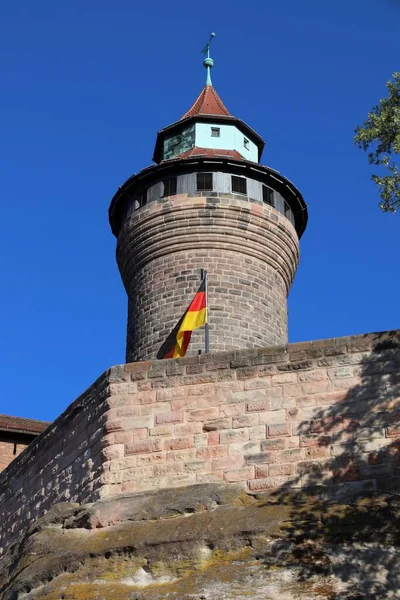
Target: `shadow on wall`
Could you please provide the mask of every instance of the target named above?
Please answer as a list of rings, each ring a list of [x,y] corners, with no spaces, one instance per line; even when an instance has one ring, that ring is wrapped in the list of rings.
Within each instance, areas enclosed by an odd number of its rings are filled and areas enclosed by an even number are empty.
[[[344,586],[339,598],[347,600],[359,600],[367,598],[396,598],[400,588],[399,558],[396,549],[400,542],[400,495],[396,492],[400,487],[400,340],[397,333],[382,334],[369,355],[365,356],[360,367],[361,383],[346,392],[336,404],[316,409],[312,419],[301,422],[299,429],[300,445],[306,446],[310,459],[299,465],[298,474],[283,484],[273,495],[275,502],[286,503],[291,495],[288,489],[300,487],[307,492],[307,499],[300,494],[290,499],[293,507],[286,538],[275,543],[275,564],[287,562],[288,558],[299,559],[302,566],[300,577],[304,581],[319,573],[333,574]],[[345,377],[347,365],[351,364],[352,356],[348,355],[339,360]],[[322,366],[331,366],[327,356]]]

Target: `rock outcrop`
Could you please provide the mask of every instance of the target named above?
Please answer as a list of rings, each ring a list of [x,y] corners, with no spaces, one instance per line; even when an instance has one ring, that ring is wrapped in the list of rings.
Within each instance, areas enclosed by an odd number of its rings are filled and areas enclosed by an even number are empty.
[[[0,566],[0,599],[5,600],[231,600],[235,599],[258,600],[335,599],[400,598],[399,538],[400,496],[373,495],[337,504],[316,495],[305,496],[285,491],[248,495],[241,485],[208,484],[176,489],[119,496],[84,505],[65,503],[56,505],[29,530],[7,553]]]

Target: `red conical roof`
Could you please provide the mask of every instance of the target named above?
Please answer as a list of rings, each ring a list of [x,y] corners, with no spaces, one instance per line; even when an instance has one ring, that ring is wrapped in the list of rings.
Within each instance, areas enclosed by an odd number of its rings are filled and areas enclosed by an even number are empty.
[[[206,85],[200,93],[193,105],[181,118],[182,119],[198,115],[227,116],[232,116],[223,103],[214,87],[211,85]]]

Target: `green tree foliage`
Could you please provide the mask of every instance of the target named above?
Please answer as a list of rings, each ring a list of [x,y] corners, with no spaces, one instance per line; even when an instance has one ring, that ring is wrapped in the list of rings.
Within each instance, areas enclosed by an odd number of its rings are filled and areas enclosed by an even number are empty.
[[[380,100],[379,105],[375,106],[368,114],[366,121],[362,126],[358,126],[355,131],[355,142],[362,150],[369,151],[368,156],[370,164],[382,166],[387,174],[381,175],[373,174],[371,178],[378,186],[381,198],[380,207],[384,212],[395,212],[400,209],[400,177],[399,166],[400,144],[400,73],[393,73],[392,80],[387,81],[388,96]]]

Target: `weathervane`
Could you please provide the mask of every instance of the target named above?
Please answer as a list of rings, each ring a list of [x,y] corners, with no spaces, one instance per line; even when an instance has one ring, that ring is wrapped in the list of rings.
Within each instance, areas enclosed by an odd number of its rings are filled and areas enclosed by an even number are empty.
[[[216,34],[212,32],[208,41],[204,47],[202,51],[202,53],[207,56],[206,57],[203,62],[203,64],[206,68],[207,70],[206,85],[212,85],[211,78],[211,69],[213,66],[214,62],[212,58],[210,58],[210,49],[211,43]]]

